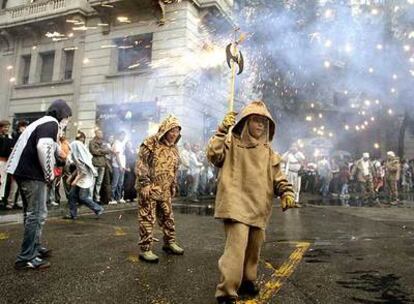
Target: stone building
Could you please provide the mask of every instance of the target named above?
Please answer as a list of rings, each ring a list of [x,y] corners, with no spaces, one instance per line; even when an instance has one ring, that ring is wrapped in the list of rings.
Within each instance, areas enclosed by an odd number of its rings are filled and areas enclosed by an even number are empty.
[[[214,109],[206,100],[199,100],[191,94],[191,88],[194,84],[193,69],[197,62],[192,62],[192,56],[202,49],[206,32],[213,32],[211,20],[222,20],[231,31],[229,17],[234,0],[186,0],[160,6],[158,0],[38,0],[0,0],[0,117],[16,121],[20,119],[32,120],[42,115],[52,100],[60,98],[69,102],[74,110],[70,133],[80,129],[92,137],[95,126],[99,125],[110,134],[122,129],[127,130],[136,143],[155,130],[158,123],[167,113],[173,113],[179,117],[186,133],[193,140],[202,142],[217,114],[221,116],[225,110],[225,100],[214,105]],[[165,13],[165,23],[162,17],[163,9]]]

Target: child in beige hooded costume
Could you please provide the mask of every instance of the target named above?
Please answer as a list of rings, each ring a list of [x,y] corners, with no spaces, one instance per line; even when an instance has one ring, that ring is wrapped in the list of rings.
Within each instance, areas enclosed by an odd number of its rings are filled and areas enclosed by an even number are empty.
[[[226,239],[225,251],[218,263],[221,276],[216,292],[217,303],[236,303],[238,294],[257,295],[259,290],[255,283],[261,247],[264,240],[266,226],[271,213],[273,196],[280,196],[283,210],[288,208],[295,207],[293,189],[280,169],[281,157],[273,151],[270,145],[275,129],[275,124],[264,103],[260,101],[254,101],[245,107],[237,124],[235,120],[237,114],[233,112],[227,114],[223,122],[219,127],[217,132],[210,140],[207,152],[208,160],[219,168],[218,185],[215,210],[215,217],[224,220]]]

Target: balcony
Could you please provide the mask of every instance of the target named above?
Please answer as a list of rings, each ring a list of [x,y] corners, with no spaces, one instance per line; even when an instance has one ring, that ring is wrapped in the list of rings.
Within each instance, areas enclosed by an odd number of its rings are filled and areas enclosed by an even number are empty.
[[[93,11],[89,5],[87,0],[45,0],[30,4],[14,7],[0,11],[0,29],[9,28],[34,22],[36,22],[61,16],[77,13],[83,14],[85,15]]]

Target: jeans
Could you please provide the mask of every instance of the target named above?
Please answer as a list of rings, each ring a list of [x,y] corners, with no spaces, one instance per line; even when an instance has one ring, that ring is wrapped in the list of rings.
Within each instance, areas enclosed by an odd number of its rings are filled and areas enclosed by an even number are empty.
[[[112,188],[112,198],[117,201],[118,201],[122,198],[122,194],[124,179],[124,171],[119,168],[115,167],[113,167],[113,171]]]
[[[342,185],[341,194],[342,195],[347,195],[348,193],[348,189],[349,187],[347,183],[345,183]]]
[[[77,218],[77,202],[82,203],[95,212],[95,214],[96,214],[102,210],[103,210],[103,208],[92,200],[91,192],[89,188],[85,189],[77,186],[73,186],[70,191],[69,194],[69,199],[68,203],[70,212],[70,216],[73,218]]]
[[[23,179],[16,179],[19,186],[23,202],[24,220],[24,235],[20,253],[17,257],[17,261],[29,261],[33,259],[38,255],[38,251],[41,246],[40,242],[41,242],[42,229],[47,217],[47,208],[46,204],[47,196],[47,187],[46,183],[39,181]]]
[[[99,202],[100,202],[100,193],[104,177],[105,173],[105,167],[95,167],[96,170],[98,174],[95,181],[95,184],[93,197],[94,201]]]

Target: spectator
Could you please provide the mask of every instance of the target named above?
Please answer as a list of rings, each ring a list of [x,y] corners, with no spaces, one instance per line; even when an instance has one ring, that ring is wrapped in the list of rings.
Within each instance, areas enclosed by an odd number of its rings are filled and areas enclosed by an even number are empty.
[[[318,163],[318,170],[320,181],[320,192],[322,196],[327,196],[329,193],[329,186],[331,179],[332,175],[331,174],[331,170],[329,162],[326,156],[323,156],[321,160]]]
[[[13,138],[9,135],[10,127],[10,122],[6,120],[2,120],[4,121],[0,121],[0,201],[4,200],[5,195],[7,179],[6,166],[7,162],[12,150],[13,146]]]
[[[12,175],[8,174],[7,177],[7,181],[6,186],[9,190],[9,192],[7,196],[7,202],[6,209],[12,209],[15,205],[19,208],[23,208],[23,202],[19,199],[18,201],[19,193],[19,188],[16,181],[13,177]],[[16,127],[16,129],[13,133],[12,138],[12,145],[11,149],[13,149],[14,145],[17,143],[18,139],[23,132],[27,127],[28,123],[24,121],[19,121]]]
[[[346,164],[340,168],[338,180],[339,180],[339,185],[341,189],[340,197],[343,198],[349,198],[349,183],[351,176],[350,169],[349,171],[349,166]]]
[[[76,170],[73,175],[73,179],[70,180],[71,188],[69,195],[69,212],[71,213],[63,218],[77,220],[77,202],[83,203],[89,208],[94,211],[97,216],[101,215],[105,209],[93,201],[90,189],[94,184],[94,176],[96,176],[96,172],[92,162],[92,156],[86,147],[83,140],[86,136],[83,132],[79,132],[76,140],[71,143],[71,157],[76,167]]]
[[[112,154],[111,149],[106,146],[103,140],[103,133],[99,128],[95,132],[95,137],[90,141],[89,146],[89,150],[93,157],[92,160],[92,164],[94,165],[97,175],[94,186],[93,195],[93,200],[99,203],[101,203],[100,193],[105,174],[106,160],[105,156]]]
[[[197,156],[197,154],[199,151],[199,146],[197,145],[193,145],[192,149],[193,150],[189,152],[189,156],[190,174],[192,177],[193,184],[192,182],[190,193],[190,196],[193,201],[198,202],[198,191],[200,176],[201,169],[203,165],[199,160]]]
[[[109,204],[125,203],[125,200],[123,198],[123,192],[124,176],[126,168],[125,142],[126,134],[124,131],[120,131],[122,132],[118,133],[113,144],[112,149],[113,154],[112,161],[113,174],[112,179],[112,200]]]
[[[62,129],[67,125],[69,118],[72,114],[70,107],[62,100],[57,100],[49,107],[45,116],[30,124],[20,137],[15,146],[7,165],[7,172],[14,175],[20,188],[24,207],[24,233],[21,251],[16,260],[15,268],[19,270],[28,269],[36,269],[49,267],[50,263],[45,260],[50,254],[51,251],[41,245],[42,228],[47,218],[47,209],[46,205],[47,195],[47,185],[53,181],[54,177],[53,169],[56,162],[55,154],[57,147],[56,141],[59,134],[59,128]]]
[[[186,142],[180,152],[180,156],[179,177],[179,192],[181,196],[186,196],[188,195],[189,187],[188,178],[190,170],[190,161],[191,145],[187,142]]]
[[[136,157],[137,153],[133,149],[131,141],[128,141],[125,146],[126,163],[126,167],[124,183],[124,199],[127,201],[134,201],[137,197],[137,193],[135,187],[136,180],[135,169]]]
[[[402,174],[401,175],[402,179],[401,184],[403,192],[408,192],[411,190],[412,186],[412,174],[410,166],[407,161],[406,159],[402,160],[401,169]]]

